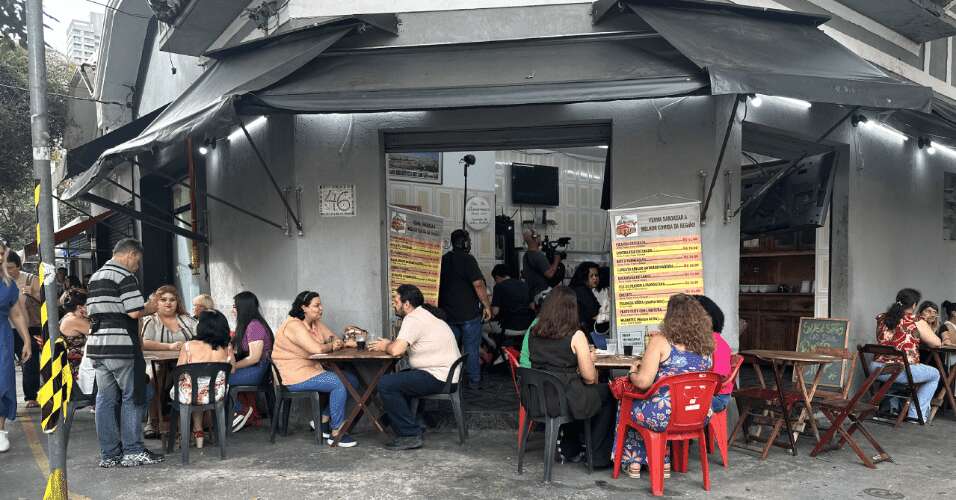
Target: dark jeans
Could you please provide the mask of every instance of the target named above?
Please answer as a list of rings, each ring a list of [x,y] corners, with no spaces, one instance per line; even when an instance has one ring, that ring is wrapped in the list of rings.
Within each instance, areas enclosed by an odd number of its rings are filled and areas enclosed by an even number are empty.
[[[456,339],[461,343],[463,354],[468,354],[465,364],[468,377],[469,384],[474,385],[478,385],[481,379],[479,350],[482,339],[482,319],[480,317],[461,323],[450,323],[450,326],[455,335]]]
[[[601,400],[601,406],[598,412],[591,417],[592,451],[593,466],[601,468],[610,466],[614,437],[614,427],[617,408],[617,400],[613,397],[607,384],[600,383],[590,386],[599,393]],[[562,434],[560,450],[562,455],[566,458],[573,458],[581,453],[585,441],[584,434],[583,421],[578,421],[561,426]]]
[[[410,409],[409,398],[439,393],[444,387],[444,382],[437,379],[429,373],[422,370],[411,369],[383,376],[378,386],[378,393],[390,421],[390,425],[397,436],[402,437],[416,437],[421,435],[421,429]]]
[[[29,327],[29,333],[32,343],[32,356],[26,363],[21,364],[22,374],[22,387],[25,401],[36,400],[38,391],[40,387],[40,376],[39,363],[41,351],[40,345],[33,339],[38,336],[42,336],[42,328],[38,327]],[[11,329],[14,339],[14,348],[16,356],[19,362],[23,346],[23,342],[18,332],[15,329]]]
[[[712,403],[712,412],[717,413],[723,411],[727,407],[729,403],[731,398],[731,394],[718,395],[713,396]]]

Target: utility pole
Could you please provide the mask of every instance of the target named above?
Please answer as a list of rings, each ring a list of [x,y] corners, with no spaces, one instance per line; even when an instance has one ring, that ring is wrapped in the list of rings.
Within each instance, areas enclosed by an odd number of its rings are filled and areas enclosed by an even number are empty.
[[[47,77],[44,36],[42,0],[26,0],[26,18],[31,119],[32,153],[37,190],[34,194],[37,216],[37,229],[38,247],[41,259],[40,276],[44,286],[44,298],[41,313],[48,331],[47,347],[53,352],[56,341],[59,336],[57,306],[58,301],[55,279],[55,261],[52,189],[47,103]],[[60,401],[59,394],[48,403],[64,416],[48,438],[48,459],[51,471],[43,499],[67,500],[68,494],[66,472],[66,452],[70,421],[65,418],[67,412],[60,410],[61,405],[65,408],[69,401]],[[34,356],[41,356],[40,363],[52,364],[52,360],[38,352]],[[41,372],[48,371],[41,365]]]

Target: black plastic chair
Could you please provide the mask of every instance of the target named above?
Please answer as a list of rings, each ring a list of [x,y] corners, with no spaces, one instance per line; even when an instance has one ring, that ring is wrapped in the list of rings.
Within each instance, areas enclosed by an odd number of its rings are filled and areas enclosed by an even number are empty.
[[[859,363],[862,369],[864,376],[868,378],[870,374],[870,363],[878,356],[882,356],[894,358],[903,366],[903,372],[906,376],[905,382],[895,382],[886,397],[887,398],[904,400],[902,408],[894,423],[894,427],[899,427],[907,417],[909,408],[911,404],[915,405],[919,425],[925,425],[927,416],[923,415],[917,391],[919,386],[914,382],[908,359],[905,353],[890,346],[878,344],[857,345],[859,356]],[[886,415],[876,415],[881,418],[886,418]],[[868,354],[872,359],[867,359]]]
[[[273,363],[271,368],[275,399],[274,407],[272,410],[270,440],[273,445],[280,420],[282,424],[282,435],[286,437],[288,430],[288,420],[293,399],[307,399],[311,400],[312,417],[315,427],[315,440],[318,445],[322,445],[323,441],[321,421],[322,411],[321,392],[315,391],[291,391],[283,383],[278,370]]]
[[[534,422],[543,422],[545,426],[544,483],[551,483],[552,469],[557,448],[558,432],[561,425],[575,421],[569,410],[566,393],[562,381],[552,374],[546,371],[527,368],[517,368],[522,402],[527,412],[526,429],[520,430],[520,441],[517,470],[520,475],[523,471],[523,462],[527,444],[527,439]],[[587,472],[591,473],[593,469],[591,426],[591,418],[584,420]]]
[[[180,446],[182,454],[182,464],[189,464],[189,436],[191,432],[191,414],[196,411],[214,410],[215,414],[213,425],[220,450],[220,458],[225,459],[226,435],[225,404],[228,398],[228,391],[220,398],[216,400],[215,382],[220,373],[223,373],[228,389],[228,380],[233,366],[228,363],[191,363],[178,366],[173,370],[170,378],[172,382],[173,392],[170,404],[171,413],[179,413],[178,423],[180,436]],[[166,451],[172,453],[177,433],[177,419],[175,415],[170,416],[170,428],[167,434]],[[182,377],[188,377],[191,381],[192,394],[188,395],[189,404],[180,404],[180,389],[179,382]],[[196,403],[200,389],[199,378],[209,378],[208,393],[208,402],[204,404]]]
[[[461,395],[461,389],[462,383],[453,383],[454,375],[461,372],[463,364],[468,356],[466,352],[453,363],[449,371],[445,384],[439,393],[413,398],[410,403],[410,409],[413,415],[418,415],[419,400],[445,400],[450,402],[457,422],[459,437],[459,444],[463,445],[468,436],[468,433],[463,411],[463,405]]]
[[[234,405],[239,393],[248,392],[253,392],[257,394],[263,394],[266,399],[268,411],[272,413],[275,406],[275,390],[273,384],[271,370],[265,373],[259,385],[238,385],[230,386],[229,391],[229,400],[227,406],[227,423],[229,423],[229,433],[233,434],[232,423],[235,418],[235,409]],[[274,417],[274,414],[269,417]]]

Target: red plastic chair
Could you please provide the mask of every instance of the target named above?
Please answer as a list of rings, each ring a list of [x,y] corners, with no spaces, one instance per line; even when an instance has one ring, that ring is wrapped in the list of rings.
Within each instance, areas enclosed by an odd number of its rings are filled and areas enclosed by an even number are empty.
[[[519,366],[520,353],[515,347],[503,347],[504,352],[509,364],[515,389],[519,404],[518,419],[518,433],[517,437],[518,447],[521,444],[522,434],[526,421],[526,411],[524,407],[521,403],[520,390],[517,380],[517,369]]]
[[[636,430],[644,441],[648,454],[652,495],[663,496],[664,484],[664,472],[663,468],[667,442],[674,441],[673,470],[680,472],[686,471],[687,464],[684,451],[690,439],[698,439],[704,489],[710,491],[710,483],[705,430],[705,421],[710,408],[712,399],[722,378],[718,374],[711,372],[693,372],[660,378],[652,387],[643,393],[625,393],[622,398],[614,451],[614,463],[613,478],[619,478],[624,440],[628,428]],[[655,432],[634,422],[631,415],[634,400],[645,400],[657,394],[662,386],[669,386],[672,411],[667,429],[663,432]]]
[[[720,454],[724,468],[728,468],[728,421],[726,407],[724,410],[716,413],[711,417],[708,427],[708,452],[713,452],[715,441]],[[738,354],[734,354],[731,359],[731,372],[723,379],[715,392],[715,395],[726,384],[732,382],[736,385],[736,380],[744,360],[744,358]]]

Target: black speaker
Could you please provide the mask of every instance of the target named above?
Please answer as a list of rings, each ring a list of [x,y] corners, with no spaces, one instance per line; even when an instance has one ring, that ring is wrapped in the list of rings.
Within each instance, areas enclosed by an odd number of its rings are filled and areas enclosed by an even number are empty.
[[[512,218],[505,215],[497,215],[495,219],[495,256],[496,260],[501,261],[509,268],[512,277],[519,278],[518,252],[515,248],[515,231],[514,222]]]

